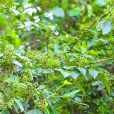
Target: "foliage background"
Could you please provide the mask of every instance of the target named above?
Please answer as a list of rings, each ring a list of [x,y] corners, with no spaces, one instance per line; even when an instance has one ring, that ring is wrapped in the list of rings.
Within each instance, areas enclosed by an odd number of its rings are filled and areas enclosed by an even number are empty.
[[[1,68],[0,77],[0,108],[1,114],[61,114],[114,114],[114,45],[114,38],[113,34],[114,24],[113,18],[114,8],[113,10],[114,5],[113,0],[44,0],[11,0],[3,1],[5,0],[0,0],[0,70]]]

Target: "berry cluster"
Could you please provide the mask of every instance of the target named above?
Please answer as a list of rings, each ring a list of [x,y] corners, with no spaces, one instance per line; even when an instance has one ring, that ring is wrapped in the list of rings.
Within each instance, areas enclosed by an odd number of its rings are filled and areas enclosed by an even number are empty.
[[[48,105],[47,101],[45,100],[47,99],[40,100],[42,99],[36,98],[38,99],[34,100],[34,102],[38,108],[43,109],[41,110],[45,110],[45,109]]]
[[[20,20],[23,24],[26,20],[27,20],[26,15],[25,13],[21,15]]]
[[[79,59],[79,63],[80,67],[81,67],[85,66],[89,64],[89,61],[84,57],[80,57]]]
[[[3,54],[4,54],[1,60],[1,63],[7,67],[7,68],[12,67],[13,67],[13,62],[15,54],[13,49],[12,46],[8,46],[8,47],[4,49]]]

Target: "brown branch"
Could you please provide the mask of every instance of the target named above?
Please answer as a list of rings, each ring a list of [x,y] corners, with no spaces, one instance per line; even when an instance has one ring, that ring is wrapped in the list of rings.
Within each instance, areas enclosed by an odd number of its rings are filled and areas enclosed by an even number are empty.
[[[102,18],[112,12],[108,10],[107,10],[105,14],[104,12],[103,16],[102,14],[100,18],[95,20],[87,29],[85,32],[84,30],[84,32],[79,38],[76,42],[74,42],[70,50],[77,44],[79,40],[83,38],[83,37],[87,32],[96,22],[101,20],[101,18]],[[114,2],[112,2],[110,6],[111,7],[112,6]],[[108,12],[107,13],[107,11],[108,11]]]

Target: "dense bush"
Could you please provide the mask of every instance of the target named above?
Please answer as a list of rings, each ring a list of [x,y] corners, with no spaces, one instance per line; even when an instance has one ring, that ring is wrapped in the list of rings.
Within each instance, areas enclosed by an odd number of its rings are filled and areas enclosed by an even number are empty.
[[[114,11],[114,4],[113,0],[107,0],[106,2],[97,0],[90,1],[86,0],[80,0],[74,1],[62,0],[37,0],[39,1],[31,0],[26,1],[20,0],[0,0],[0,108],[1,114],[70,114],[114,114],[114,32],[113,34],[114,24],[113,17]]]

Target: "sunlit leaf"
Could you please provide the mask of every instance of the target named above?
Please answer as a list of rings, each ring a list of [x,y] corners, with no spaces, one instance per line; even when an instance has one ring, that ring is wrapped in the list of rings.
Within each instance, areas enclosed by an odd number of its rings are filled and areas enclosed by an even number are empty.
[[[65,97],[69,97],[79,92],[81,90],[76,90],[74,91],[73,91],[63,95],[62,97],[64,98]]]
[[[81,11],[81,7],[77,7],[75,8],[69,12],[69,16],[74,16],[79,15],[79,14]]]
[[[73,81],[74,85],[76,85],[82,92],[85,97],[86,94],[83,88],[76,80],[77,79],[75,79],[71,77],[71,78]]]
[[[20,100],[18,99],[14,99],[14,100],[21,110],[22,113],[24,110],[24,108]]]
[[[0,57],[1,57],[5,54],[2,53],[0,53]]]
[[[62,17],[62,19],[65,15],[64,10],[60,7],[56,7],[50,10],[50,12],[54,14],[53,15],[57,16],[58,17]]]
[[[54,45],[55,52],[59,53],[60,51],[60,46],[57,44]]]
[[[14,30],[12,30],[12,36],[14,37],[16,46],[19,46],[20,44],[20,39],[21,38],[17,37],[17,35],[16,35]]]
[[[94,80],[96,78],[99,72],[99,71],[96,70],[92,68],[89,69],[90,74],[94,77]]]
[[[103,21],[102,25],[102,29],[103,35],[109,33],[111,30],[111,21],[105,21],[107,20]]]
[[[14,9],[10,8],[15,14],[16,15],[20,14],[19,11]]]
[[[64,80],[64,78],[63,74],[62,74],[60,69],[56,70],[58,69],[54,70],[54,73],[57,79]]]
[[[18,66],[22,67],[22,64],[15,60],[16,61],[13,61],[14,64]]]
[[[55,26],[49,26],[52,31],[54,31],[55,30]]]
[[[99,76],[101,82],[102,80],[102,82],[107,89],[110,95],[110,87],[106,80],[103,76],[99,74],[98,76]]]
[[[68,0],[62,0],[62,8],[65,9],[67,8],[68,4]]]
[[[7,25],[8,25],[7,21],[6,21],[4,16],[3,13],[0,13],[0,24]]]
[[[25,114],[43,114],[39,109],[36,109],[32,110],[25,112]]]
[[[86,73],[86,69],[84,68],[78,68],[78,69],[84,76]]]
[[[41,85],[35,90],[40,90],[45,88],[47,86],[45,85]]]
[[[6,30],[6,31],[11,37],[12,34],[12,32],[9,26]]]
[[[97,24],[96,28],[99,32],[102,28],[102,31],[103,35],[109,33],[111,30],[111,21],[109,21],[103,20],[105,21],[101,21]]]

